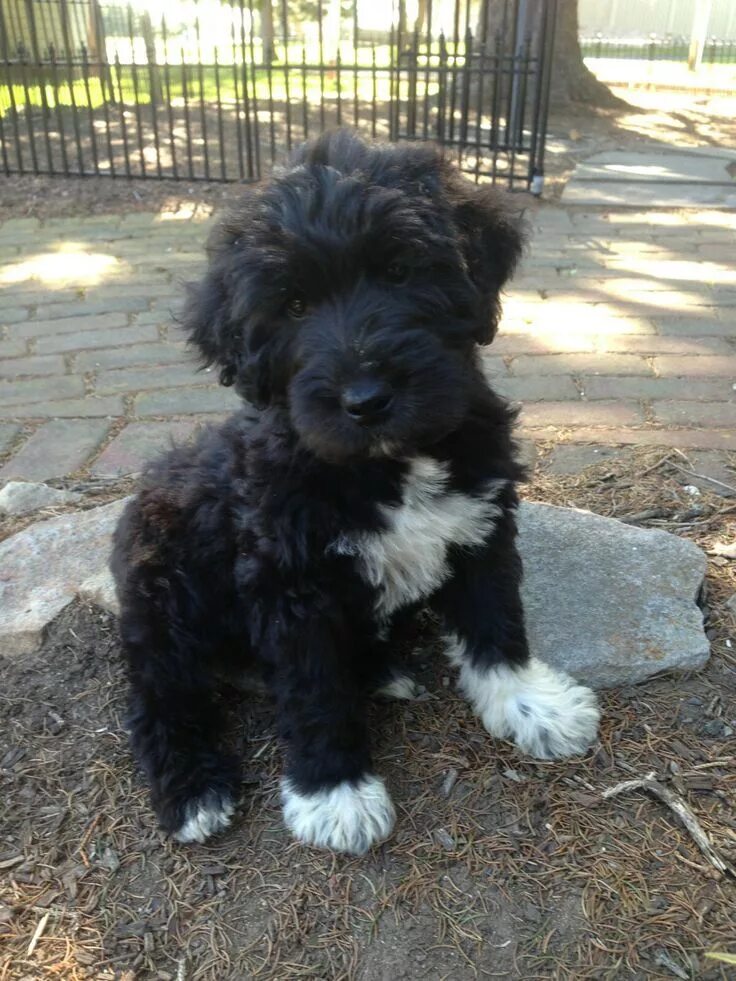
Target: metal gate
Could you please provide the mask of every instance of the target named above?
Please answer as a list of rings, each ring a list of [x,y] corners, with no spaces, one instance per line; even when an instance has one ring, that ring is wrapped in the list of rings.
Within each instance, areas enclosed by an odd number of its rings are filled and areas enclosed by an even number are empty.
[[[528,189],[543,166],[556,0],[180,0],[137,0],[128,4],[105,0],[0,0],[0,165],[5,172],[196,180],[257,180],[295,144],[327,128],[346,124],[374,138],[433,140],[451,148],[461,168],[477,179],[490,179],[516,189]]]

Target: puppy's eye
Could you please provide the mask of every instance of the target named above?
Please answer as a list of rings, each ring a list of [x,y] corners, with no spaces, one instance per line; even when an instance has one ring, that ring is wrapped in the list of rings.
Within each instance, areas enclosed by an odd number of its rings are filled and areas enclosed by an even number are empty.
[[[400,263],[392,263],[385,269],[385,275],[388,280],[395,284],[404,284],[408,280],[409,272],[408,267]]]
[[[305,298],[300,294],[295,294],[286,302],[286,309],[289,316],[293,319],[300,319],[305,316],[307,309],[307,304]]]

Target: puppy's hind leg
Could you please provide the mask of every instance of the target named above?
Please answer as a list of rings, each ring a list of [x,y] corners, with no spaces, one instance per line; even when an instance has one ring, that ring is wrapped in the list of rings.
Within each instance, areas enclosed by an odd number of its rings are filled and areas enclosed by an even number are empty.
[[[128,663],[130,683],[130,705],[128,719],[132,749],[149,782],[152,802],[162,828],[182,842],[201,842],[228,825],[234,813],[239,776],[238,762],[221,748],[223,733],[222,714],[215,700],[214,679],[207,666],[207,646],[185,629],[180,619],[164,617],[158,603],[139,609],[125,608],[122,623],[123,644]]]
[[[409,701],[414,701],[426,695],[426,689],[408,673],[398,670],[387,678],[383,684],[375,690],[375,695],[380,698],[388,700]]]
[[[386,700],[414,701],[426,695],[426,689],[414,677],[411,671],[404,666],[404,657],[397,656],[413,650],[420,645],[421,630],[414,607],[395,614],[390,624],[384,626],[378,638],[372,646],[369,660],[372,676],[366,687],[372,690],[375,696]]]

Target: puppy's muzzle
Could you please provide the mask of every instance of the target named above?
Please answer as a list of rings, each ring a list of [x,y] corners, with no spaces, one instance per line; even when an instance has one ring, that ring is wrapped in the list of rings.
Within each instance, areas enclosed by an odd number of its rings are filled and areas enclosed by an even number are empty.
[[[389,414],[393,399],[393,393],[388,383],[378,378],[366,377],[352,382],[344,387],[341,392],[340,401],[345,413],[353,420],[362,425],[369,426],[383,421]]]

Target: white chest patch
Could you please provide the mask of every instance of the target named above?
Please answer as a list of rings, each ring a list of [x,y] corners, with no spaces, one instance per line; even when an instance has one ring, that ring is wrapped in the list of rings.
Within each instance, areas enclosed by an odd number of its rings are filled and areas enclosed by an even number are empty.
[[[481,493],[469,495],[447,490],[450,473],[447,465],[428,457],[412,459],[404,485],[402,502],[396,506],[380,506],[388,527],[381,531],[342,535],[331,547],[338,554],[354,556],[358,561],[362,577],[378,590],[376,611],[379,616],[387,616],[401,607],[430,595],[444,582],[450,573],[446,552],[451,545],[468,546],[478,545],[485,541],[501,511],[496,500],[506,480],[489,481]]]

